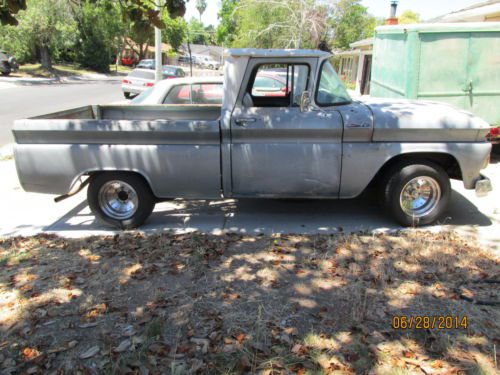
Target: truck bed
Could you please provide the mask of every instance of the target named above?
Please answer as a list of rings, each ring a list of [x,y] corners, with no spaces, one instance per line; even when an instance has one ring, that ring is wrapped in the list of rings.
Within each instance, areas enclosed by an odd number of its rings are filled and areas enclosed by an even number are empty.
[[[194,105],[177,105],[173,106],[159,105],[147,105],[143,106],[127,105],[110,105],[100,106],[95,105],[82,107],[16,121],[12,131],[17,144],[62,144],[81,143],[94,144],[98,143],[113,144],[165,144],[180,141],[187,132],[191,140],[197,139],[201,142],[207,139],[206,129],[220,118],[220,106]],[[214,135],[218,139],[218,132]]]
[[[57,194],[66,194],[82,175],[105,170],[127,171],[141,174],[150,184],[156,197],[171,198],[180,196],[191,197],[220,197],[221,186],[220,167],[220,107],[203,105],[174,106],[156,105],[149,106],[109,105],[105,106],[88,106],[16,121],[12,130],[16,143],[14,150],[18,173],[21,184],[26,191]]]

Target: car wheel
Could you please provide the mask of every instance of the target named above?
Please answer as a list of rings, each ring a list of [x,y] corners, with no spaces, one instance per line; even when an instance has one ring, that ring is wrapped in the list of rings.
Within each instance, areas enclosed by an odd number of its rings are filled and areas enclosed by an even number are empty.
[[[91,177],[90,184],[87,193],[87,198],[90,209],[98,219],[113,226],[123,229],[130,229],[135,228],[143,224],[153,211],[156,199],[153,194],[148,184],[141,176],[132,173],[114,172],[108,173],[101,173]]]
[[[4,71],[0,73],[4,76],[8,76],[10,73],[10,71]]]
[[[405,226],[417,226],[431,224],[441,217],[447,209],[451,193],[451,188],[449,179],[447,173],[438,165],[431,162],[423,161],[416,163],[402,163],[397,165],[391,169],[383,183],[383,199],[386,207],[396,221]]]
[[[130,99],[131,97],[131,93],[127,92],[124,92],[124,96],[126,99]]]

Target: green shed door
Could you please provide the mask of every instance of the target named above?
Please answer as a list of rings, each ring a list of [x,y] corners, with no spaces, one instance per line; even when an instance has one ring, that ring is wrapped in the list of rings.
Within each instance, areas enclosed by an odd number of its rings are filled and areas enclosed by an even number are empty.
[[[420,33],[420,69],[418,77],[418,86],[417,98],[422,99],[439,101],[443,101],[465,109],[471,109],[466,98],[467,94],[464,90],[467,85],[467,67],[469,39],[469,33]]]
[[[500,102],[500,38],[498,32],[463,32],[459,33],[420,33],[420,70],[418,75],[417,98],[446,102],[472,112],[492,124],[500,124],[500,112],[498,103]]]
[[[470,101],[470,107],[472,112],[492,124],[500,125],[500,33],[496,32],[470,33],[470,43],[468,61],[468,76],[471,90]]]

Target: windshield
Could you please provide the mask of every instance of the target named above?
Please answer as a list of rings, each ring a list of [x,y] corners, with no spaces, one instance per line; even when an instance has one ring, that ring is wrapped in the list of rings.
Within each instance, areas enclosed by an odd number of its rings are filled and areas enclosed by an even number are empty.
[[[341,81],[337,75],[333,67],[329,61],[325,60],[322,64],[318,88],[316,94],[316,103],[321,106],[328,106],[348,103],[352,101]]]
[[[148,89],[140,94],[131,101],[131,103],[136,104],[141,104],[151,93],[154,89],[154,87],[152,87]]]

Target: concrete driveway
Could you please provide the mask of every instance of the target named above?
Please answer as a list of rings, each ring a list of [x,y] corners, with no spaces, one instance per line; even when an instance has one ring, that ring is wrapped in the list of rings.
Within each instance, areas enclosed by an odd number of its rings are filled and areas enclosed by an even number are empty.
[[[332,233],[364,230],[369,231],[384,231],[402,229],[383,213],[378,204],[378,198],[371,191],[356,199],[340,201],[318,200],[259,200],[245,199],[237,200],[191,201],[177,200],[158,204],[152,216],[140,230],[150,233],[158,231],[172,230],[176,232],[197,231],[208,233],[220,233],[224,231],[235,231],[243,233]],[[53,196],[29,193],[24,192],[19,186],[13,160],[0,162],[0,173],[3,181],[0,187],[1,206],[0,229],[0,236],[29,235],[44,232],[51,232],[70,237],[98,234],[115,234],[116,230],[96,221],[85,203],[85,191],[58,204],[53,202]],[[500,247],[500,200],[498,196],[500,185],[500,160],[495,160],[484,172],[492,181],[494,189],[487,197],[477,198],[474,191],[464,190],[461,181],[452,181],[453,193],[449,212],[439,225],[429,226],[430,230],[454,229],[497,251]]]

